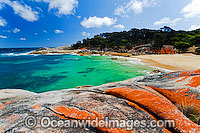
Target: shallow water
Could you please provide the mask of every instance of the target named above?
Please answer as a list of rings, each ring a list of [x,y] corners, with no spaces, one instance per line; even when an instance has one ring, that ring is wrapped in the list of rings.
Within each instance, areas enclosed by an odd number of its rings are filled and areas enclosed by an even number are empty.
[[[0,54],[0,89],[6,89],[4,88],[13,89],[23,89],[39,93],[49,91],[65,89],[72,88],[79,86],[86,85],[91,85],[95,86],[107,83],[112,82],[120,81],[139,76],[144,76],[148,72],[152,71],[152,68],[143,65],[137,60],[131,60],[127,61],[126,59],[113,60],[108,56],[88,56],[64,55],[28,55],[23,52],[32,51],[30,49],[22,52],[15,52],[11,51],[6,53],[1,51]]]

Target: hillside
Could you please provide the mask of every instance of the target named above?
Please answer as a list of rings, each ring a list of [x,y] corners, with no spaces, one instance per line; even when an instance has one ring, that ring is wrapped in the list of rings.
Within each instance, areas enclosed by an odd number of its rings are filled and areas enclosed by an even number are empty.
[[[183,52],[187,50],[188,48],[193,46],[200,47],[200,29],[192,31],[185,31],[181,30],[177,31],[174,30],[169,27],[165,26],[166,27],[159,29],[161,30],[140,29],[132,29],[129,31],[118,32],[108,33],[104,33],[97,35],[96,35],[92,38],[83,39],[82,41],[78,41],[76,44],[72,45],[72,49],[77,49],[86,48],[91,50],[108,51],[122,52],[126,52],[139,45],[147,44],[151,45],[150,49],[160,50],[164,45],[168,45],[172,46],[177,49],[178,49],[179,52]],[[196,52],[200,52],[200,48],[199,47],[196,51]]]

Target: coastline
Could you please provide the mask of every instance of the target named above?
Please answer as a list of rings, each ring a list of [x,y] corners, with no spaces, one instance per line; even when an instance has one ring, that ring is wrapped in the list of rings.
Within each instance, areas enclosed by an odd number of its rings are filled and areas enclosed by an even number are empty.
[[[193,54],[176,54],[172,55],[145,55],[134,57],[133,58],[141,59],[142,62],[148,65],[162,68],[174,71],[189,71],[196,70],[200,68],[200,56]]]
[[[129,53],[123,53],[111,52],[107,52],[103,55],[107,55],[115,57],[123,57],[127,59],[136,59],[140,60],[140,62],[147,66],[152,67],[156,69],[160,69],[166,71],[172,72],[173,71],[192,71],[200,69],[200,56],[191,53],[183,54],[170,54],[152,55],[144,55],[134,56]],[[81,56],[90,55],[94,55],[92,54],[80,54]]]
[[[200,131],[200,127],[198,123],[200,120],[200,116],[195,116],[195,119],[183,113],[181,108],[184,103],[186,107],[191,107],[195,104],[194,112],[196,109],[200,115],[200,104],[200,93],[199,89],[200,69],[195,71],[172,72],[166,73],[162,71],[149,74],[145,76],[141,76],[117,82],[113,82],[96,86],[87,85],[74,88],[50,91],[39,93],[34,93],[29,91],[18,89],[4,89],[0,90],[0,111],[4,115],[0,115],[0,122],[1,123],[0,131],[19,131],[26,132],[30,130],[25,123],[19,123],[23,120],[26,120],[30,116],[36,118],[36,120],[40,120],[44,116],[49,116],[53,118],[57,121],[68,118],[75,120],[84,120],[88,118],[105,118],[109,116],[110,119],[122,120],[130,120],[135,119],[141,121],[143,120],[148,121],[156,121],[156,122],[168,120],[173,120],[177,124],[171,128],[166,126],[160,127],[154,127],[153,129],[145,128],[132,128],[133,131],[137,130],[140,131],[151,132],[155,131],[160,132],[164,131],[179,132],[185,131],[190,132]],[[140,63],[160,70],[164,69],[176,71],[181,71],[185,69],[194,69],[198,68],[198,61],[200,57],[191,54],[171,55],[154,55],[130,56],[130,53],[108,53],[104,54],[96,53],[97,54],[85,53],[79,54],[73,51],[71,52],[61,53],[57,52],[49,52],[44,55],[70,54],[80,56],[109,56],[115,61],[122,60],[128,63]],[[92,131],[111,132],[123,132],[127,131],[126,128],[116,128],[112,129],[108,128],[101,128],[97,126],[94,129],[76,128],[71,127],[64,129],[69,132],[71,131],[76,132]],[[44,128],[39,124],[32,129],[35,131],[55,131],[55,128]]]
[[[102,55],[106,55],[116,57],[122,57],[139,59],[145,65],[153,67],[156,69],[160,69],[172,71],[190,71],[199,69],[200,63],[200,57],[199,55],[191,54],[170,54],[152,55],[144,55],[134,56],[130,53],[123,53],[111,52],[107,52],[103,53],[98,51],[95,51],[95,53],[86,52],[81,50],[65,50],[52,49],[48,50],[44,50],[46,51],[41,50],[30,53],[31,54],[71,54],[83,56],[92,55],[97,55],[101,56]]]

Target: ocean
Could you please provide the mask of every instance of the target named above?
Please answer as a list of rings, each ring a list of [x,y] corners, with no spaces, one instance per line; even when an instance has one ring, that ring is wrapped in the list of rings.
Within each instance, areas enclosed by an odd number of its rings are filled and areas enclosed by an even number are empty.
[[[114,61],[111,56],[87,56],[69,55],[71,54],[65,55],[52,54],[46,55],[29,55],[28,53],[36,49],[37,48],[4,48],[0,50],[0,89],[22,89],[27,90],[33,92],[40,93],[50,91],[74,88],[78,86],[89,85],[95,86],[105,84],[105,83],[121,81],[139,76],[143,76],[152,71],[153,68],[143,65],[140,61],[136,59],[132,59],[120,58]]]

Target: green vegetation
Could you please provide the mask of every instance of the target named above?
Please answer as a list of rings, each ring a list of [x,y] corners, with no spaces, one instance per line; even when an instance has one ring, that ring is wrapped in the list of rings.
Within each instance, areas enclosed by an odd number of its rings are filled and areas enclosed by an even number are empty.
[[[188,118],[194,122],[198,124],[200,124],[199,121],[200,123],[200,110],[198,110],[198,109],[195,105],[191,105],[183,104],[181,105],[177,105],[177,106],[182,113]]]
[[[190,47],[190,43],[186,42],[175,42],[174,46],[179,49],[182,50],[183,50]]]
[[[196,53],[200,54],[200,47],[196,49]]]
[[[88,38],[78,42],[71,47],[74,49],[85,48],[97,50],[111,50],[113,51],[121,49],[122,50],[129,50],[136,46],[144,44],[151,44],[153,49],[160,49],[165,45],[172,45],[181,50],[181,51],[191,46],[200,46],[200,29],[193,31],[176,31],[170,28],[165,26],[166,27],[159,29],[161,30],[140,29],[132,29],[129,31],[118,32],[108,33],[103,33],[99,35],[97,35],[92,38]],[[199,48],[197,51],[199,52]]]

